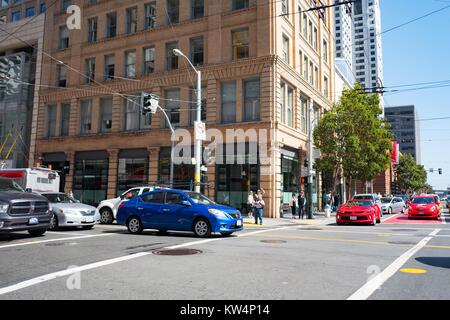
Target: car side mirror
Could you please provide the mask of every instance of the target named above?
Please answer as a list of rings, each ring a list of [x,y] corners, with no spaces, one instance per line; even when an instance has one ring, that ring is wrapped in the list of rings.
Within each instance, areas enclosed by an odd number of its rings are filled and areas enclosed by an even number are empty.
[[[184,200],[179,203],[179,204],[183,206],[187,207],[191,206],[191,203],[189,201],[185,200]]]
[[[28,193],[32,193],[33,192],[31,188],[27,188],[25,191]]]

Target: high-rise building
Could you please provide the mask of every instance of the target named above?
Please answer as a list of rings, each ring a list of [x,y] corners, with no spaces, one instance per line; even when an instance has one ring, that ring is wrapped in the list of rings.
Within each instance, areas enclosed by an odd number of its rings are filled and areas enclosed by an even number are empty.
[[[309,120],[316,124],[323,113],[332,106],[335,71],[333,49],[334,11],[329,9],[306,11],[314,6],[332,4],[334,0],[320,1],[300,0],[246,0],[196,1],[174,0],[156,1],[140,0],[78,1],[72,2],[82,7],[81,29],[67,30],[65,11],[59,5],[46,8],[44,65],[49,68],[41,75],[45,90],[41,89],[37,129],[37,145],[33,156],[56,169],[69,168],[65,182],[66,191],[73,190],[76,197],[86,203],[97,204],[103,199],[117,196],[129,188],[148,183],[168,183],[171,157],[171,133],[163,114],[145,115],[141,113],[139,95],[143,92],[157,94],[173,126],[193,135],[195,101],[197,96],[195,74],[183,58],[174,54],[173,49],[180,49],[202,73],[202,121],[217,134],[239,129],[234,140],[214,141],[221,150],[231,148],[231,162],[217,161],[223,158],[215,152],[216,163],[207,164],[205,193],[218,202],[241,208],[245,207],[249,190],[264,188],[266,203],[265,216],[279,217],[283,203],[288,203],[292,193],[302,188],[303,164],[307,155]],[[175,165],[175,188],[190,188],[194,177],[192,160],[183,153],[183,163]],[[313,179],[313,201],[319,205],[323,181],[318,177]],[[256,141],[258,149],[251,152],[248,146]],[[210,147],[212,141],[204,141],[203,147]],[[258,137],[252,136],[252,129],[258,133]],[[194,141],[187,141],[189,147]]]
[[[349,63],[358,82],[365,88],[376,88],[383,85],[382,41],[379,35],[381,32],[381,25],[380,0],[357,0],[352,4],[352,8],[350,11],[346,5],[336,6],[335,13],[336,24],[335,25],[336,57],[346,59]]]
[[[0,4],[0,139],[2,148],[0,154],[0,167],[25,167],[32,166],[34,160],[30,155],[34,154],[36,139],[36,124],[38,111],[43,40],[44,34],[45,2],[36,0],[13,1],[2,0]]]
[[[413,155],[417,163],[421,163],[420,131],[420,124],[418,121],[418,116],[414,105],[410,105],[406,106],[394,106],[385,108],[385,114],[386,118],[392,127],[391,131],[394,135],[400,146],[400,153],[407,153]]]

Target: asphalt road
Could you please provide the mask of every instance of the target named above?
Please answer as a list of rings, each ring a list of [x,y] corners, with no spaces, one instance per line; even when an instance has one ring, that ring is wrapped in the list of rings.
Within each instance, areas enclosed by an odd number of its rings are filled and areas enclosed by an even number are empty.
[[[386,216],[383,223],[376,226],[338,226],[334,224],[324,224],[271,227],[247,226],[245,231],[229,238],[215,237],[204,240],[185,233],[171,233],[164,235],[149,231],[139,236],[130,235],[120,226],[99,226],[89,231],[75,229],[49,233],[39,238],[31,238],[25,233],[0,237],[0,299],[191,299],[195,300],[216,299],[397,299],[450,299],[450,214],[445,210],[444,220],[438,223],[422,222],[416,223]],[[175,256],[153,254],[154,249],[200,249],[198,254]]]

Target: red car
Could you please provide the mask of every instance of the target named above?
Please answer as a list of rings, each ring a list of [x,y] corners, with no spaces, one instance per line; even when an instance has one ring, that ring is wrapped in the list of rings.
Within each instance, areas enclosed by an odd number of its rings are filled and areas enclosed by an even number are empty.
[[[381,212],[378,205],[370,200],[350,200],[345,204],[340,207],[336,215],[336,221],[337,225],[354,223],[357,224],[369,224],[374,225],[381,222]]]
[[[418,196],[413,199],[410,205],[408,212],[408,218],[411,219],[423,218],[428,219],[434,219],[438,220],[440,217],[440,206],[436,202],[435,196],[428,195],[430,196]]]

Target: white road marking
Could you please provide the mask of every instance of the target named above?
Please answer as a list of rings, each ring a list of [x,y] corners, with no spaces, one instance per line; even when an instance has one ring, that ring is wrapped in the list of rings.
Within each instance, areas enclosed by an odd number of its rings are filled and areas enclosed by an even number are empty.
[[[133,254],[97,262],[74,268],[59,271],[44,275],[28,280],[6,287],[0,289],[0,295],[6,294],[45,282],[76,273],[106,266],[121,262],[138,258],[153,254],[150,252],[141,252]],[[216,238],[190,242],[161,249],[159,250],[167,250],[174,249],[216,241],[223,240],[230,240],[234,238]],[[250,235],[293,228],[294,227],[285,227],[281,228],[277,228],[268,230],[261,230],[240,235],[238,237],[250,236]],[[76,239],[75,238],[67,238],[63,240]]]
[[[6,245],[0,246],[0,249],[15,247],[22,246],[38,244],[47,243],[51,242],[64,241],[80,239],[84,239],[98,237],[102,237],[114,235],[115,234],[99,234],[97,235],[88,235],[71,237],[51,239],[38,241],[33,241],[21,243],[17,243]]]
[[[79,236],[88,235],[86,234],[79,233],[65,232],[59,232],[51,231],[47,231],[47,234],[53,234],[58,235],[56,234],[63,235],[68,235]]]
[[[367,282],[358,290],[346,300],[366,300],[402,267],[411,257],[421,249],[435,236],[436,236],[440,229],[436,229],[412,248],[407,251],[399,257],[390,265],[380,273]]]

